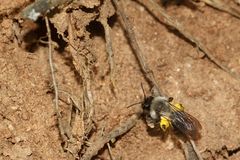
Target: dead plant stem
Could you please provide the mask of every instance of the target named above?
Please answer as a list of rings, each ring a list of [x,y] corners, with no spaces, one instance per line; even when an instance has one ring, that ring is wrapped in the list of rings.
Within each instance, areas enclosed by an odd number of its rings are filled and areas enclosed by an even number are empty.
[[[97,155],[98,151],[102,148],[104,147],[104,145],[113,139],[121,135],[122,135],[127,132],[136,125],[138,118],[139,120],[139,115],[135,114],[134,114],[123,123],[121,123],[111,131],[107,134],[95,140],[94,143],[90,143],[92,144],[87,150],[81,159],[84,160],[90,160],[93,156]]]
[[[200,0],[202,1],[208,5],[214,8],[227,13],[239,19],[240,19],[240,12],[239,8],[234,7],[224,3],[222,1],[216,0]]]
[[[48,44],[49,48],[48,46],[49,58],[49,62],[51,73],[52,80],[53,84],[55,98],[54,99],[54,110],[57,117],[58,125],[60,134],[63,141],[67,140],[66,139],[65,134],[64,136],[64,131],[61,121],[61,115],[59,111],[58,97],[59,93],[58,92],[58,88],[56,79],[54,71],[53,58],[52,51],[52,47],[51,30],[49,25],[49,21],[47,16],[46,15],[45,20],[47,30],[48,40]]]
[[[206,46],[200,41],[197,39],[184,28],[180,23],[165,12],[155,1],[156,0],[150,0],[146,1],[142,0],[136,0],[138,1],[151,11],[152,14],[160,21],[165,23],[170,26],[174,28],[186,38],[197,46],[209,59],[211,61],[217,66],[221,69],[229,74],[236,79],[240,80],[240,76],[232,71],[232,70],[223,64],[217,59],[216,59]],[[161,18],[159,17],[163,17],[163,21]]]
[[[131,24],[124,12],[124,10],[121,4],[118,4],[122,2],[117,2],[117,0],[112,0],[112,1],[116,8],[117,12],[120,16],[122,18],[125,29],[131,45],[137,59],[139,63],[143,73],[146,79],[149,83],[151,88],[153,88],[157,90],[159,95],[162,95],[162,92],[158,86],[158,85],[154,77],[154,75],[153,73],[145,62],[144,59],[142,52],[135,37],[136,37]]]
[[[105,32],[106,48],[106,49],[108,56],[108,61],[110,68],[110,76],[111,86],[114,93],[116,93],[115,88],[114,78],[115,68],[114,56],[113,51],[112,44],[111,29],[108,24],[107,21],[107,19],[101,19],[101,22],[104,28]]]

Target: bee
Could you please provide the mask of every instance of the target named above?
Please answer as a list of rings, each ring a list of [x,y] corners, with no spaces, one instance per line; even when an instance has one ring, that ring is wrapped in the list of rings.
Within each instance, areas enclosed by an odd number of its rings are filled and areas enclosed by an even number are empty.
[[[200,138],[200,135],[199,130],[202,128],[200,122],[195,118],[186,112],[184,111],[184,107],[182,104],[178,103],[172,103],[173,99],[172,97],[168,98],[160,96],[152,97],[154,96],[150,96],[146,98],[145,98],[143,103],[142,105],[146,120],[150,127],[153,128],[156,126],[157,123],[163,132],[167,132],[169,129],[173,129],[179,132],[183,135],[190,139],[196,140]]]

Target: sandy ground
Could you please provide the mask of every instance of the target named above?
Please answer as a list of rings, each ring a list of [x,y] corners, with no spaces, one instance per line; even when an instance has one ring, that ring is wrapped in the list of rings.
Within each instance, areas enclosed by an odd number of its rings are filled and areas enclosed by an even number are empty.
[[[160,87],[166,94],[173,97],[177,101],[183,103],[187,111],[199,120],[202,126],[201,134],[202,138],[196,142],[197,146],[205,159],[224,159],[235,160],[240,159],[239,149],[240,145],[240,97],[240,86],[239,81],[220,69],[207,58],[195,47],[183,38],[160,23],[141,5],[135,1],[124,0],[125,11],[133,25],[136,36],[147,62],[154,73]],[[5,160],[38,159],[75,159],[68,153],[63,151],[57,125],[53,104],[53,95],[51,91],[52,83],[48,61],[48,46],[36,43],[40,36],[46,35],[46,32],[40,33],[45,28],[44,19],[38,23],[40,29],[36,33],[37,25],[32,22],[26,23],[21,27],[21,33],[17,35],[12,15],[8,10],[26,5],[27,1],[14,0],[10,2],[2,0],[0,8],[0,120],[0,159]],[[100,23],[93,22],[95,14],[91,10],[83,9],[78,15],[79,23],[75,25],[78,47],[87,49],[84,53],[89,52],[95,59],[91,66],[92,71],[90,73],[92,94],[95,111],[93,118],[95,123],[95,128],[93,132],[102,130],[106,133],[125,119],[135,112],[134,107],[126,108],[130,105],[143,100],[142,82],[148,95],[150,95],[149,89],[127,40],[122,27],[116,16],[111,18],[111,30],[115,64],[115,80],[116,92],[115,97],[111,90],[109,71],[104,36],[104,31]],[[178,6],[174,4],[167,6],[166,11],[184,25],[188,31],[201,40],[221,63],[227,66],[240,75],[240,20],[228,14],[224,13],[205,5],[196,9],[183,5]],[[113,144],[111,149],[115,159],[134,160],[183,160],[184,156],[182,149],[176,144],[171,136],[164,140],[160,136],[153,136],[148,133],[146,124],[140,119],[136,126]],[[77,99],[81,99],[84,86],[72,67],[73,61],[69,56],[69,47],[62,51],[54,49],[54,62],[59,88],[73,94]],[[95,159],[110,159],[106,146]],[[61,100],[60,105],[62,114],[69,110],[69,106]],[[80,137],[83,130],[80,126],[76,131]],[[32,30],[36,32],[30,34],[30,38],[25,35]],[[63,45],[62,39],[58,44]]]

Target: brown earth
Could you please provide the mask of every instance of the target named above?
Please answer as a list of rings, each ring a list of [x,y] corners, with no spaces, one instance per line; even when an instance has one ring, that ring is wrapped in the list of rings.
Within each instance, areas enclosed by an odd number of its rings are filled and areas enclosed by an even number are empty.
[[[195,47],[176,33],[157,21],[144,7],[135,1],[124,0],[125,11],[133,25],[136,36],[145,58],[150,67],[153,71],[159,85],[164,92],[185,105],[187,111],[199,120],[202,126],[201,134],[202,138],[197,142],[197,146],[205,159],[224,159],[235,160],[240,159],[240,107],[240,86],[239,81],[220,69],[207,58]],[[38,20],[38,26],[32,22],[24,22],[21,27],[17,27],[13,17],[18,17],[18,11],[10,12],[15,8],[22,8],[29,2],[20,0],[8,1],[1,0],[0,9],[0,126],[0,160],[10,159],[14,160],[23,159],[74,159],[70,153],[64,152],[61,146],[62,141],[59,134],[53,103],[53,95],[51,89],[52,83],[48,59],[48,45],[38,43],[39,37],[46,35],[44,20]],[[74,44],[81,49],[82,54],[90,54],[87,60],[92,60],[90,67],[91,88],[95,112],[93,117],[96,126],[93,131],[95,136],[95,131],[105,130],[104,134],[132,114],[135,109],[126,107],[132,104],[143,100],[141,85],[143,83],[148,95],[147,85],[134,55],[125,36],[122,26],[119,22],[116,15],[110,18],[115,65],[115,82],[116,92],[115,97],[110,86],[110,78],[104,36],[104,30],[100,23],[95,21],[96,13],[86,9],[76,9],[73,13],[74,30],[76,34]],[[201,40],[217,59],[240,75],[240,20],[226,13],[217,10],[205,5],[194,9],[188,6],[171,4],[165,10],[184,25],[188,31]],[[140,119],[136,126],[116,141],[111,148],[115,159],[157,160],[184,159],[183,151],[169,135],[166,140],[162,140],[160,136],[152,136],[148,133],[146,124]],[[77,68],[75,62],[69,55],[70,46],[66,46],[62,51],[58,49],[54,49],[54,61],[58,84],[59,88],[68,92],[78,99],[82,99],[84,87],[84,80],[82,68]],[[106,146],[95,159],[110,159]],[[68,103],[60,101],[61,114],[66,114],[69,109]],[[51,19],[56,28],[59,22],[64,32],[65,18],[60,23],[56,17]],[[63,39],[57,38],[55,29],[55,38],[60,46],[66,45]],[[82,136],[83,130],[80,126],[75,132],[78,136]],[[94,0],[85,6],[94,4],[98,5],[98,0]],[[86,125],[79,121],[81,127]],[[80,139],[76,144],[82,144]],[[57,31],[63,35],[63,31]]]

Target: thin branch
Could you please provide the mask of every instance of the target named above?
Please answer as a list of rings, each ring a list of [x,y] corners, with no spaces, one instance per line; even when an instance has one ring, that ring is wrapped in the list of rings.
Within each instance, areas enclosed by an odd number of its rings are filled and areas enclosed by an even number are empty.
[[[115,69],[114,56],[112,46],[112,45],[111,28],[109,26],[107,22],[107,19],[103,19],[103,17],[100,21],[104,28],[105,32],[106,48],[106,49],[108,56],[108,61],[110,68],[110,78],[111,84],[113,88],[112,89],[115,94],[115,84],[114,77]]]
[[[112,73],[113,75],[114,71],[114,62],[113,55],[114,57],[112,46],[112,39],[110,31],[111,30],[109,26],[110,25],[108,25],[106,20],[100,22],[103,24],[105,32],[106,45],[106,49],[108,54],[108,59],[110,66],[110,70]]]
[[[201,157],[200,152],[196,146],[195,142],[192,140],[190,140],[191,145],[194,150],[194,151],[196,154],[199,160],[203,160],[202,155]]]
[[[203,160],[196,146],[194,141],[191,140],[184,142],[180,140],[179,140],[180,142],[185,155],[186,160]]]
[[[113,139],[122,135],[129,131],[129,130],[135,126],[138,120],[140,115],[134,114],[127,120],[123,123],[120,123],[120,125],[116,127],[111,131],[107,134],[99,138],[94,141],[94,145],[90,145],[90,146],[85,153],[81,159],[82,160],[90,160],[93,156],[97,155],[98,151],[102,148],[104,147],[104,145]],[[91,144],[93,144],[92,142]]]
[[[158,20],[165,23],[170,26],[174,28],[185,37],[197,46],[209,59],[210,60],[220,68],[229,74],[236,79],[240,80],[240,75],[239,75],[234,72],[229,68],[221,63],[218,59],[216,59],[206,46],[200,41],[197,39],[191,34],[177,21],[169,15],[153,0],[143,1],[145,0],[136,0],[138,1],[146,7]],[[163,17],[163,21],[161,18],[159,17]]]
[[[110,158],[110,160],[113,160],[113,155],[111,149],[111,147],[109,143],[107,143],[108,150]]]
[[[36,21],[40,16],[44,16],[49,10],[53,9],[58,6],[63,4],[72,2],[72,0],[38,0],[33,3],[29,5],[25,8],[23,9],[22,13],[21,13],[24,18],[27,18],[31,20]]]
[[[240,19],[240,10],[234,7],[230,6],[229,5],[222,2],[218,0],[200,0],[202,1],[208,5],[214,8],[224,12],[228,13],[233,16],[239,19]]]
[[[158,93],[156,94],[161,95],[162,95],[162,92],[158,86],[158,85],[154,77],[154,76],[153,72],[149,69],[148,65],[145,63],[142,52],[139,46],[135,37],[136,37],[131,24],[128,19],[124,12],[124,10],[121,4],[118,4],[117,0],[112,0],[113,3],[116,8],[118,14],[119,14],[123,21],[124,26],[125,24],[125,29],[131,45],[137,59],[144,75],[144,76],[149,83],[152,88],[156,89]]]
[[[48,17],[45,17],[45,21],[47,30],[48,39],[48,43],[49,49],[48,48],[49,56],[49,62],[51,73],[52,80],[54,89],[55,96],[54,101],[55,102],[54,105],[54,110],[57,117],[59,131],[62,139],[64,141],[66,141],[66,135],[65,137],[63,126],[61,120],[61,115],[59,111],[58,96],[59,98],[58,94],[59,95],[57,83],[54,71],[53,59],[52,50],[52,46],[51,31],[50,29]]]

